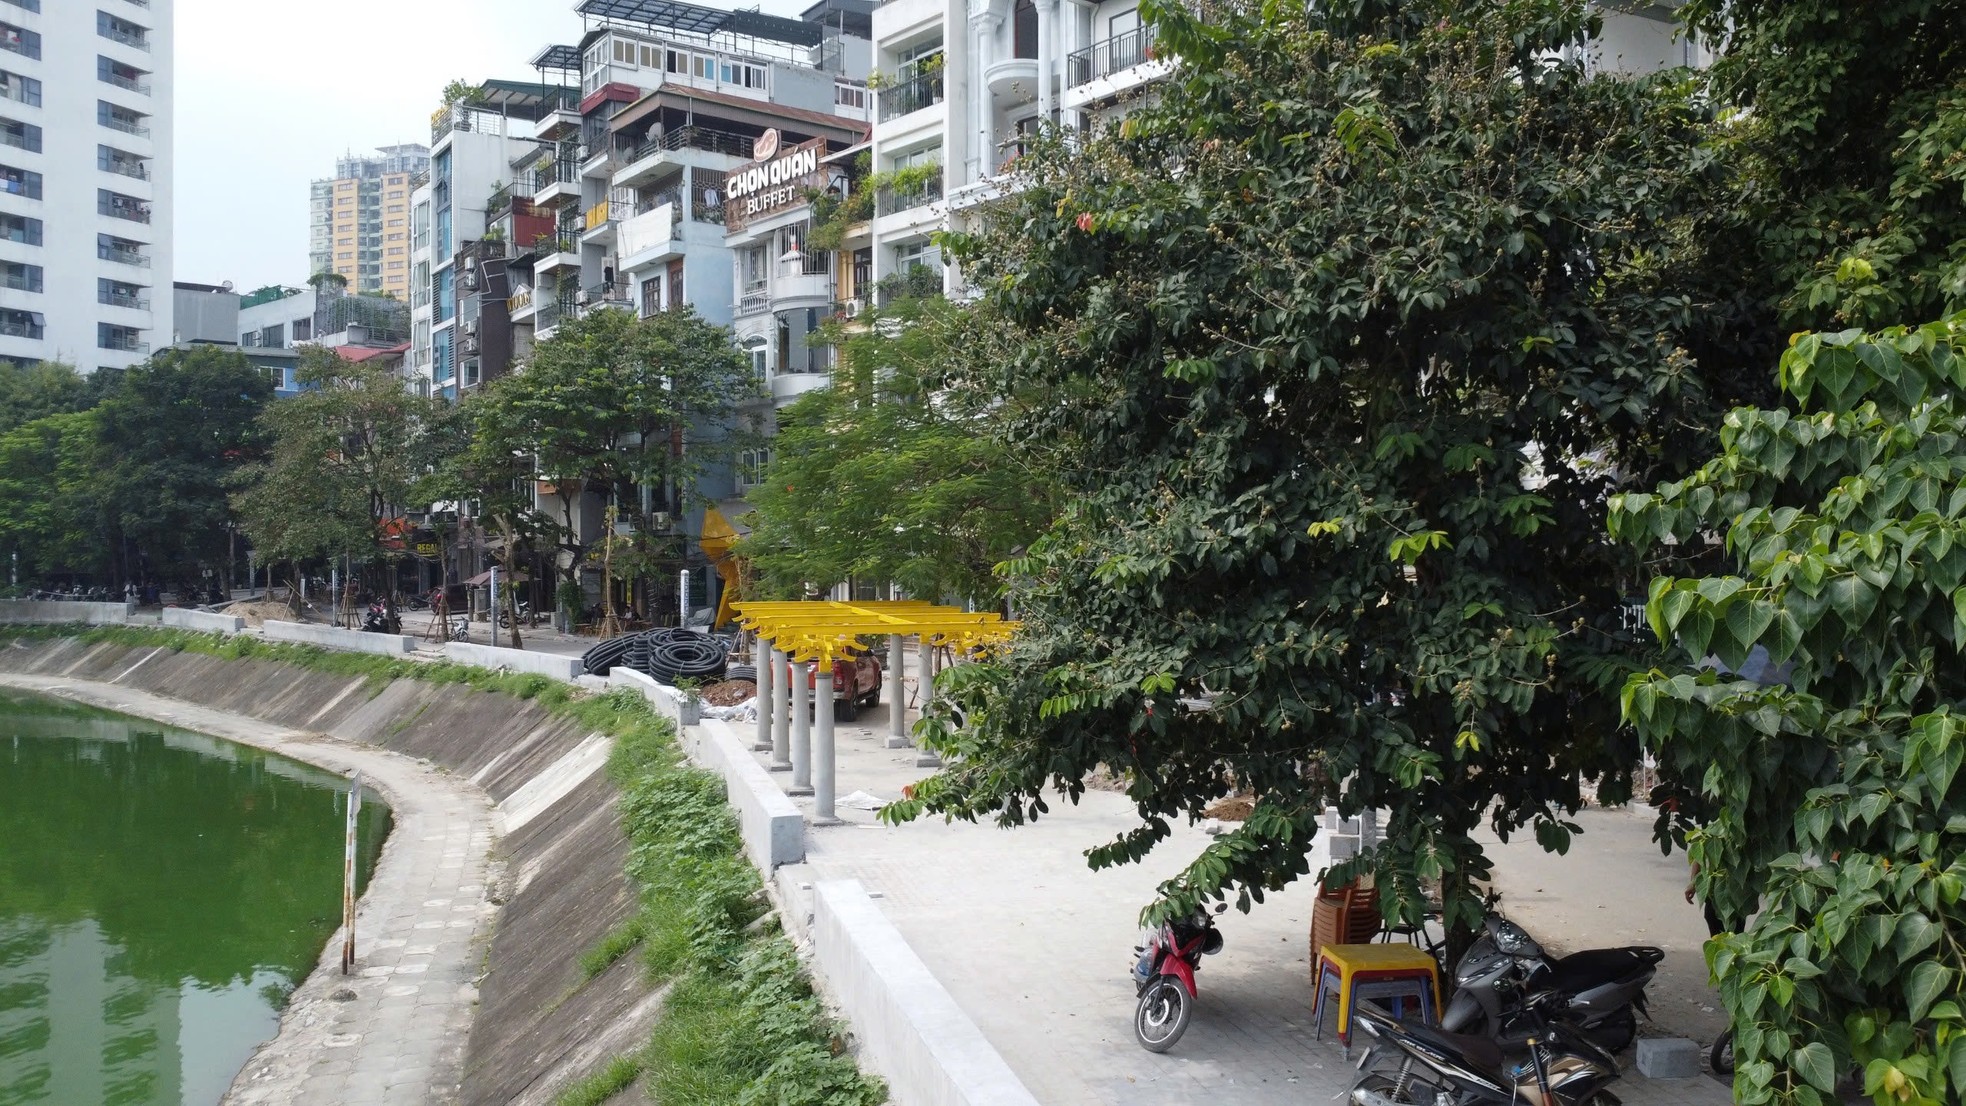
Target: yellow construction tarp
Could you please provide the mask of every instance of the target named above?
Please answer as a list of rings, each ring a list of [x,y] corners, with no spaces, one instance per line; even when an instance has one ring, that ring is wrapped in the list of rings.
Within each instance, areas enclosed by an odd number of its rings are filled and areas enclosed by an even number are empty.
[[[731,551],[740,534],[722,512],[713,507],[706,510],[699,545],[711,562],[724,584],[713,625],[722,625],[730,620],[739,592],[740,573],[737,556]]]
[[[965,649],[1007,641],[1020,626],[994,613],[968,612],[915,600],[856,602],[742,602],[734,605],[739,624],[798,660],[829,663],[836,657],[863,649],[856,639],[863,635],[918,635],[931,644],[948,644]]]

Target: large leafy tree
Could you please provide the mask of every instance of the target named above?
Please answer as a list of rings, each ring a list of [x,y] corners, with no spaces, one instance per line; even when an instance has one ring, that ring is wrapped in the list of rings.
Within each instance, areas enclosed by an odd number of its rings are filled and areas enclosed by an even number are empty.
[[[1244,903],[1307,872],[1311,838],[1325,805],[1389,810],[1386,844],[1375,856],[1387,902],[1416,911],[1424,882],[1439,879],[1449,921],[1464,934],[1480,909],[1469,884],[1490,870],[1474,832],[1483,820],[1563,849],[1583,779],[1605,773],[1608,798],[1625,787],[1616,694],[1638,645],[1619,618],[1633,557],[1603,535],[1603,500],[1622,481],[1654,482],[1705,450],[1719,388],[1699,367],[1723,323],[1705,216],[1716,174],[1687,80],[1592,77],[1573,59],[1595,26],[1580,4],[1353,2],[1302,9],[1147,5],[1179,67],[1160,99],[1074,151],[1045,150],[1018,162],[1028,186],[999,205],[985,231],[952,243],[990,302],[1031,335],[1013,356],[992,362],[1001,390],[1041,388],[1015,433],[1062,444],[1060,521],[1011,569],[1025,630],[1000,658],[951,670],[946,701],[964,708],[967,726],[928,736],[954,763],[893,812],[1025,820],[1102,763],[1123,774],[1141,825],[1088,855],[1095,866],[1137,859],[1225,791],[1247,789],[1255,811],[1163,887],[1158,912],[1233,893]]]
[[[430,433],[438,414],[436,403],[410,393],[395,372],[372,361],[353,363],[326,349],[306,351],[296,376],[305,390],[266,409],[260,420],[271,443],[269,459],[238,474],[242,490],[235,499],[246,531],[263,560],[297,563],[318,558],[348,558],[359,565],[380,562],[400,547],[405,512],[416,504],[412,489],[438,459],[431,450],[445,439]]]
[[[85,410],[43,416],[0,433],[0,554],[9,560],[0,570],[18,574],[23,584],[63,573],[100,579],[109,566],[103,514],[94,478],[98,465],[98,426],[93,412]]]
[[[44,417],[83,410],[93,404],[90,383],[71,366],[61,362],[47,361],[25,364],[0,361],[0,431],[5,431]]]
[[[937,299],[902,299],[840,338],[832,386],[809,393],[781,413],[763,483],[749,497],[756,507],[742,552],[767,592],[799,596],[807,584],[827,585],[853,577],[898,583],[911,596],[992,601],[1003,587],[993,568],[1038,536],[1056,509],[1042,450],[1011,450],[997,430],[1013,408],[977,386],[966,366],[1009,356],[1011,340],[995,312]]]
[[[1865,1089],[1881,1103],[1957,1103],[1966,1093],[1966,1018],[1956,1000],[1966,975],[1966,778],[1966,463],[1966,315],[1917,329],[1801,335],[1781,360],[1780,380],[1792,403],[1773,409],[1738,408],[1727,416],[1720,455],[1685,480],[1617,499],[1610,517],[1613,532],[1640,542],[1723,535],[1732,574],[1656,579],[1646,611],[1660,639],[1674,643],[1680,663],[1635,676],[1625,691],[1626,715],[1658,749],[1663,769],[1692,785],[1676,807],[1704,895],[1736,925],[1760,909],[1746,933],[1708,945],[1709,960],[1736,1028],[1738,1102],[1833,1103],[1835,1077],[1854,1061],[1865,1065]],[[1693,664],[1711,653],[1728,672],[1775,673],[1752,681]]]
[[[653,511],[675,511],[705,465],[732,445],[741,402],[756,396],[757,385],[726,328],[710,324],[687,308],[639,318],[630,311],[598,310],[561,324],[550,338],[537,344],[521,370],[491,383],[475,412],[475,449],[491,473],[514,455],[533,459],[539,479],[552,484],[571,579],[586,549],[576,538],[584,507],[595,500],[616,503],[620,516],[633,522],[638,533],[650,534]]]
[[[135,575],[138,554],[158,578],[195,585],[201,566],[221,565],[226,559],[230,510],[226,491],[236,471],[261,457],[267,442],[257,417],[273,396],[270,376],[236,351],[203,346],[188,350],[166,350],[120,373],[103,387],[103,397],[95,409],[102,457],[98,487],[109,522],[107,538],[121,573]]]
[[[1966,1],[1944,0],[1689,0],[1682,13],[1692,28],[1723,47],[1711,73],[1720,102],[1739,108],[1726,153],[1743,167],[1741,200],[1750,217],[1740,229],[1755,258],[1740,270],[1757,291],[1779,301],[1783,320],[1793,328],[1833,325],[1879,326],[1907,319],[1931,318],[1966,305],[1966,58]]]

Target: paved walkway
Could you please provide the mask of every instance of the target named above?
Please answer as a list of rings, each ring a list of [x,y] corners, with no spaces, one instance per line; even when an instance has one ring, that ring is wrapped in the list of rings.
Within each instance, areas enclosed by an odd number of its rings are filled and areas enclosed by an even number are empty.
[[[488,900],[494,832],[491,804],[480,789],[400,754],[293,731],[124,687],[83,681],[0,674],[0,684],[50,694],[251,745],[345,774],[357,771],[389,804],[395,824],[357,912],[357,975],[341,976],[339,931],[308,980],[293,994],[276,1035],[241,1070],[223,1102],[231,1106],[413,1106],[453,1101],[460,1080],[464,1048],[477,995],[475,981],[497,907]]]
[[[1159,884],[1209,841],[1201,828],[1183,826],[1144,863],[1094,873],[1082,854],[1138,824],[1131,803],[1121,794],[1089,791],[1077,807],[1054,795],[1051,814],[1017,829],[930,820],[899,828],[881,826],[872,812],[840,807],[844,825],[810,829],[808,860],[779,885],[797,887],[820,879],[856,878],[881,897],[879,905],[1038,1099],[1057,1106],[1296,1105],[1342,1097],[1355,1075],[1329,1031],[1318,1041],[1310,1023],[1308,932],[1313,890],[1308,880],[1268,897],[1248,915],[1232,910],[1220,919],[1226,949],[1201,964],[1198,1005],[1190,1029],[1170,1054],[1152,1055],[1135,1044],[1130,1026],[1136,995],[1127,974],[1140,933],[1136,915]],[[1498,853],[1505,881],[1522,880],[1522,902],[1512,893],[1504,904],[1531,931],[1571,947],[1627,942],[1632,918],[1657,917],[1644,939],[1679,951],[1696,950],[1705,933],[1699,914],[1679,900],[1685,860],[1661,857],[1654,846],[1630,850],[1630,834],[1585,835],[1564,859],[1517,841]],[[915,767],[916,751],[884,749],[886,710],[838,728],[838,792],[843,798],[859,790],[889,801],[929,771]],[[1732,1096],[1714,1079],[1648,1082],[1630,1070],[1614,1091],[1630,1105],[1720,1106]],[[1538,889],[1560,890],[1565,874],[1590,868],[1607,895],[1590,910],[1569,909],[1560,928],[1540,909]],[[1668,888],[1670,912],[1657,912],[1660,887]],[[1691,1033],[1674,1019],[1658,1032]],[[1311,870],[1328,863],[1321,840]],[[1601,812],[1604,819],[1636,819],[1621,812]]]

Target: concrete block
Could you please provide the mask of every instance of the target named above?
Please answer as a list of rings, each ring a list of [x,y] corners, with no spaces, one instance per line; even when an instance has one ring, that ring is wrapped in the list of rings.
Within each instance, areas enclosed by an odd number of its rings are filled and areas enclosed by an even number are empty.
[[[457,642],[449,642],[442,647],[445,657],[454,662],[497,670],[545,675],[571,684],[585,672],[580,658],[555,654]]]
[[[1684,1079],[1696,1077],[1701,1073],[1700,1050],[1695,1041],[1684,1038],[1640,1038],[1636,1044],[1636,1066],[1640,1073],[1650,1079]]]
[[[234,634],[244,631],[245,619],[241,617],[181,608],[169,607],[162,610],[162,624],[167,627],[214,633]]]
[[[673,688],[662,684],[646,674],[621,666],[616,666],[609,671],[608,679],[619,685],[631,686],[641,692],[657,712],[673,722],[680,722],[682,696]]]
[[[862,1062],[888,1082],[892,1101],[913,1106],[1036,1106],[1038,1102],[856,880],[836,880],[815,884],[812,935],[814,958],[829,992],[859,1035]]]
[[[136,609],[134,604],[122,602],[83,602],[56,600],[0,600],[0,623],[63,624],[119,624],[128,622]]]
[[[337,650],[400,656],[414,652],[417,639],[406,636],[365,632],[318,625],[269,620],[262,624],[262,632],[269,640],[305,644]]]
[[[803,862],[805,855],[805,821],[802,813],[751,753],[748,746],[725,721],[708,718],[698,725],[680,731],[683,748],[695,763],[725,778],[728,802],[736,812],[747,854],[755,865],[766,874],[781,865]]]

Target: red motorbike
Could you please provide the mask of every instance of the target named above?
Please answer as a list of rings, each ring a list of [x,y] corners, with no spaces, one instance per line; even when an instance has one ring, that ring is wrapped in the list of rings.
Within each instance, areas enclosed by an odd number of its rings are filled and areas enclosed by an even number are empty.
[[[1224,941],[1209,912],[1199,909],[1189,918],[1165,922],[1156,928],[1146,945],[1136,947],[1137,959],[1131,973],[1137,987],[1138,1003],[1133,1021],[1137,1042],[1150,1052],[1165,1052],[1180,1039],[1189,1022],[1196,993],[1195,975],[1201,956],[1221,951]],[[1226,902],[1216,906],[1215,915],[1227,910]]]

